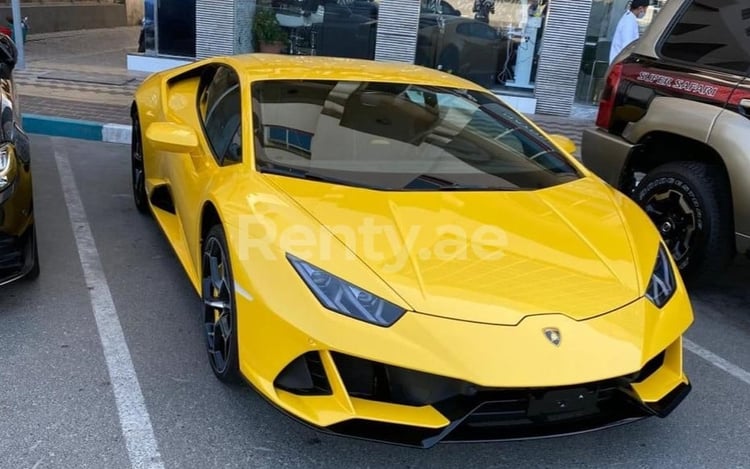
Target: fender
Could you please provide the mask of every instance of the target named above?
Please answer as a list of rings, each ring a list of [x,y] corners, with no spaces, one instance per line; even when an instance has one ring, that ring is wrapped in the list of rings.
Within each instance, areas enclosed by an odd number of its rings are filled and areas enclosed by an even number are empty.
[[[750,124],[747,118],[733,111],[724,110],[719,116],[706,143],[716,150],[722,158],[726,166],[729,177],[733,200],[734,216],[738,250],[742,252],[750,250],[750,151],[750,136],[747,131]]]
[[[728,172],[734,205],[734,219],[738,250],[743,251],[750,249],[750,186],[747,182],[747,178],[750,173],[750,158],[744,150],[750,142],[750,138],[744,138],[749,121],[738,113],[725,110],[714,105],[668,97],[658,97],[653,100],[646,115],[640,121],[629,123],[622,137],[631,142],[639,142],[650,133],[663,132],[681,136],[704,143],[715,150],[723,160]]]
[[[646,114],[639,120],[628,124],[623,133],[623,138],[633,143],[639,142],[649,133],[661,131],[681,136],[702,142],[707,143],[713,127],[718,116],[722,113],[722,108],[712,105],[678,98],[666,97],[657,97],[652,101]]]

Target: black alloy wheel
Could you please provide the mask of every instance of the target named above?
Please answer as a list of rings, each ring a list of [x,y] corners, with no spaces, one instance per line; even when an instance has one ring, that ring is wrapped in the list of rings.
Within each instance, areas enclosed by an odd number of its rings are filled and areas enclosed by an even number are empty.
[[[143,148],[140,123],[136,110],[132,118],[131,156],[132,187],[135,206],[140,213],[146,214],[150,213],[145,186],[145,175],[143,153]]]
[[[229,383],[240,383],[236,322],[236,309],[234,297],[234,286],[231,265],[229,259],[225,235],[221,226],[217,225],[210,230],[203,243],[202,258],[202,293],[204,316],[204,326],[208,356],[211,367],[215,375],[222,381]]]

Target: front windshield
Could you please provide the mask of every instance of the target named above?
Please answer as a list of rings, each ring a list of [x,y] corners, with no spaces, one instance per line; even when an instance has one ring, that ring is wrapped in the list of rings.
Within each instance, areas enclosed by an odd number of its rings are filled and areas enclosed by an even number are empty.
[[[556,151],[553,145],[492,94],[442,87],[392,83],[313,80],[269,80],[254,83],[252,89],[255,162],[259,171],[379,190],[416,191],[439,190],[531,190],[545,188],[577,179],[580,175],[567,159]]]

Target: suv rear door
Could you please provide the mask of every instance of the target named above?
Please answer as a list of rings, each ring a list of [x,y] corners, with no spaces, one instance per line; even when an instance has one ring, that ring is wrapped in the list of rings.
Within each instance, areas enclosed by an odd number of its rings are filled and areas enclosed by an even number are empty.
[[[686,3],[674,20],[656,47],[659,57],[631,56],[622,63],[622,82],[619,87],[616,103],[609,128],[618,134],[627,123],[640,119],[646,112],[651,101],[658,96],[676,97],[717,106],[717,115],[727,103],[734,90],[745,76],[750,64],[750,40],[747,35],[750,30],[750,0],[694,0]]]

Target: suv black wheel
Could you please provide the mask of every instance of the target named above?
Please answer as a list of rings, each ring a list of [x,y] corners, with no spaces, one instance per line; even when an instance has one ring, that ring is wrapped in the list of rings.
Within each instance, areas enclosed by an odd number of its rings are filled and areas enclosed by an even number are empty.
[[[204,327],[209,361],[214,374],[222,381],[229,383],[240,383],[237,337],[236,306],[234,298],[234,284],[231,265],[224,231],[221,226],[217,225],[211,228],[203,243],[202,254],[202,288]]]
[[[634,190],[634,198],[652,219],[670,250],[686,281],[699,282],[712,278],[726,268],[734,256],[734,234],[730,193],[726,177],[718,167],[698,162],[674,162],[657,167],[646,175]]]
[[[135,206],[139,212],[146,214],[150,213],[150,209],[148,205],[147,194],[145,188],[145,177],[142,139],[140,125],[140,121],[136,109],[132,118],[131,147],[131,159],[132,187]]]

